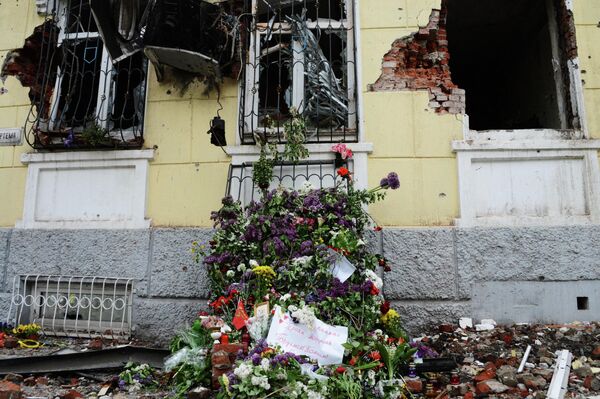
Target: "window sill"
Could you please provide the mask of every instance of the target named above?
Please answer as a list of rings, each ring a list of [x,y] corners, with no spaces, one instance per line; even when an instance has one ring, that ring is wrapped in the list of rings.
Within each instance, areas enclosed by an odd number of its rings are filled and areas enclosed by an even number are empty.
[[[331,159],[335,158],[334,154],[331,150],[332,146],[337,143],[325,143],[323,144],[307,144],[306,146],[310,153],[312,158],[327,159]],[[226,149],[227,153],[233,157],[246,156],[254,156],[258,157],[260,153],[260,147],[256,145],[237,145],[235,146],[227,146]],[[368,154],[373,151],[373,143],[346,143],[347,147],[351,149],[355,154],[360,153]],[[277,147],[279,151],[283,151],[285,145],[281,144]]]

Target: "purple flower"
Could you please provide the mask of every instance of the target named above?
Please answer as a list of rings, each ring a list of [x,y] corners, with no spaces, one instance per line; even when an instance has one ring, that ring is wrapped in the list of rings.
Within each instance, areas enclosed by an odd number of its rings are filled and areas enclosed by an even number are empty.
[[[71,147],[75,139],[74,132],[71,128],[67,137],[67,138],[64,139],[63,143],[66,148]]]
[[[313,242],[310,240],[306,240],[301,243],[299,253],[300,251],[301,256],[305,256],[312,255],[313,251]]]
[[[388,182],[391,189],[394,190],[398,189],[400,186],[400,181],[398,176],[397,173],[393,172],[390,172],[387,177]]]
[[[389,186],[389,181],[387,177],[383,177],[380,182],[380,186],[387,189]]]
[[[304,198],[303,206],[308,210],[312,212],[317,212],[323,209],[323,205],[320,200],[316,194],[310,193],[312,194],[307,195],[305,199]]]

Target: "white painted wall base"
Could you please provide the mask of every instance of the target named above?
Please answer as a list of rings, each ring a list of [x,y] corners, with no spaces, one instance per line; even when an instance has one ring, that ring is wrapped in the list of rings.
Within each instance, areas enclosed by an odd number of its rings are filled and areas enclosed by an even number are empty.
[[[598,159],[600,140],[572,140],[559,138],[560,132],[555,132],[556,136],[552,138],[549,131],[534,137],[533,132],[518,133],[498,132],[494,135],[487,133],[474,140],[454,141],[453,148],[457,154],[459,177],[460,209],[461,213],[455,224],[462,227],[485,226],[558,225],[600,223],[600,171]]]
[[[76,229],[95,228],[148,228],[151,220],[145,219],[148,163],[154,156],[154,150],[125,151],[64,152],[60,153],[34,153],[22,154],[21,162],[29,165],[24,204],[23,219],[17,223],[16,228],[72,228]]]

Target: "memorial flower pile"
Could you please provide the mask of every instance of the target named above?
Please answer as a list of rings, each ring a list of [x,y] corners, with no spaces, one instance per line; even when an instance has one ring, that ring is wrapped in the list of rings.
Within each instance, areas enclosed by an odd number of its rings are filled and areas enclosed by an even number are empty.
[[[336,172],[343,179],[334,187],[316,189],[307,181],[300,190],[278,189],[264,192],[261,199],[244,207],[230,197],[223,198],[221,209],[212,213],[215,232],[209,243],[195,243],[193,250],[198,260],[206,266],[211,287],[209,305],[210,312],[232,329],[212,332],[218,351],[240,343],[231,369],[219,377],[219,398],[247,398],[260,397],[283,398],[376,398],[399,397],[403,392],[402,384],[396,382],[399,364],[409,361],[417,349],[410,346],[401,325],[399,314],[383,299],[381,272],[391,268],[384,258],[368,251],[365,232],[382,230],[365,211],[365,206],[384,199],[388,191],[400,188],[398,174],[391,172],[373,189],[356,189],[349,169],[342,165]],[[352,151],[341,143],[331,149],[345,159],[352,158]]]

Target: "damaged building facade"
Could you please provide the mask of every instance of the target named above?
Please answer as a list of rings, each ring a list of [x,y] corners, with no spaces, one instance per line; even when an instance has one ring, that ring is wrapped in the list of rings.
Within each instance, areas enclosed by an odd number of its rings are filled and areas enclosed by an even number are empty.
[[[191,242],[211,239],[211,214],[225,193],[247,204],[259,194],[252,183],[252,166],[259,159],[261,139],[284,146],[286,122],[297,112],[305,119],[310,159],[274,165],[275,186],[299,187],[307,180],[318,186],[335,185],[337,165],[331,145],[344,142],[355,154],[346,164],[359,187],[374,187],[390,171],[398,171],[403,187],[369,210],[383,231],[371,233],[370,245],[388,259],[393,271],[384,274],[384,293],[403,313],[405,325],[414,332],[431,323],[455,321],[460,317],[492,318],[500,322],[600,320],[600,119],[596,111],[600,105],[600,6],[595,0],[214,0],[16,0],[0,5],[0,61],[2,65],[0,107],[0,316],[41,322],[47,330],[66,334],[107,333],[164,341],[206,305],[205,273],[190,254]]]

